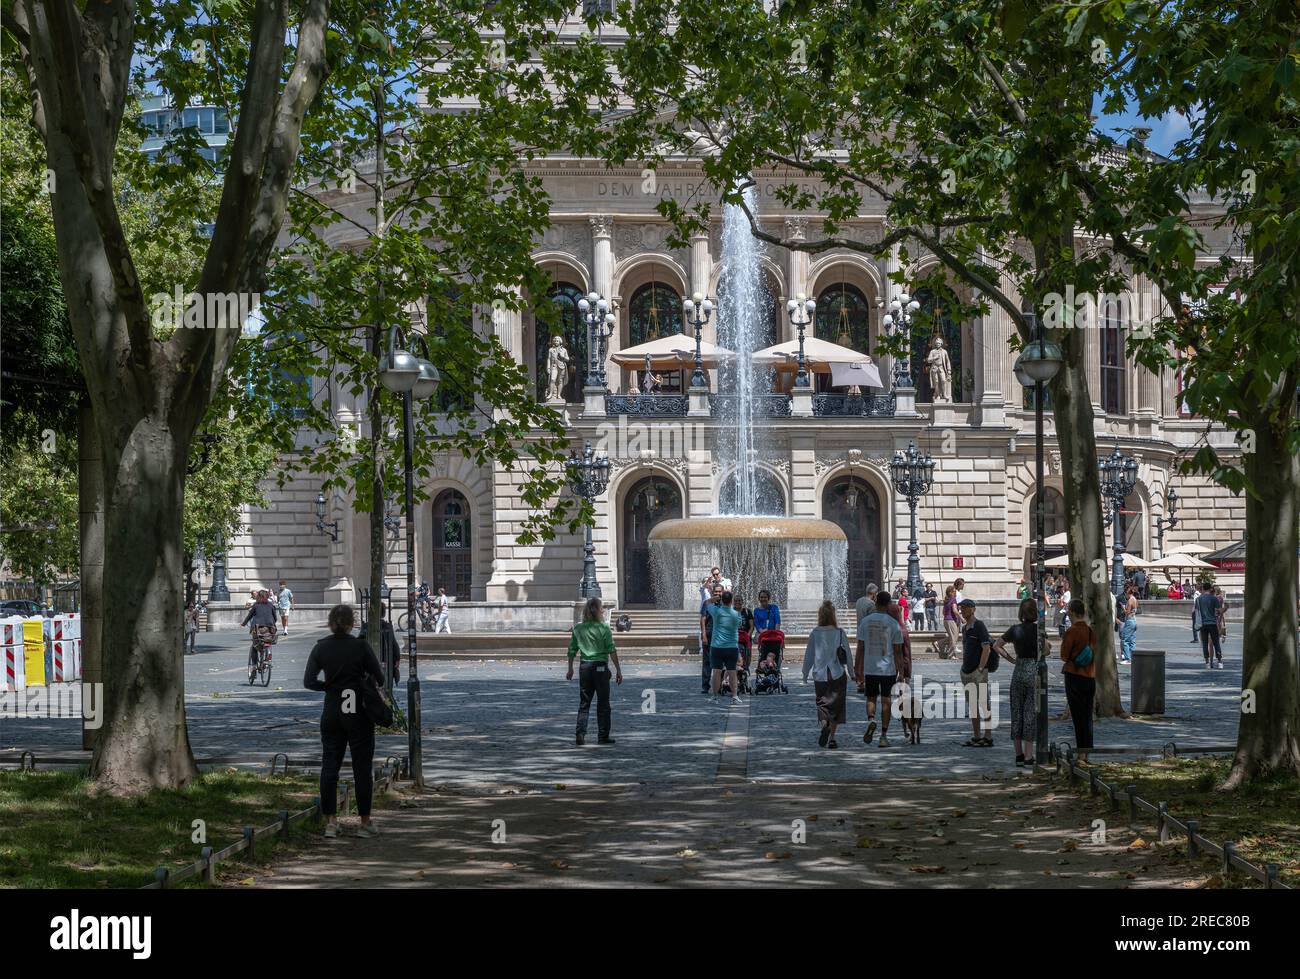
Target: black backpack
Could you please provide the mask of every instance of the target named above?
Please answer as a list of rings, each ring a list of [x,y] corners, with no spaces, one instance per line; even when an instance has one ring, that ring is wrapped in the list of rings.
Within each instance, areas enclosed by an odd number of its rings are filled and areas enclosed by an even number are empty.
[[[997,671],[999,667],[1000,656],[996,651],[991,649],[989,657],[987,662],[986,669],[989,674]]]

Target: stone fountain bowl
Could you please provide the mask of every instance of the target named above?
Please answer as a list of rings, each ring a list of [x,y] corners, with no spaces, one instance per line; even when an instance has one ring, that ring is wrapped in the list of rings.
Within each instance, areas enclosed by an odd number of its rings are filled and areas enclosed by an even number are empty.
[[[763,516],[735,516],[726,515],[662,520],[648,534],[648,541],[710,541],[733,540],[768,541],[837,541],[847,543],[846,535],[838,525],[830,521],[812,518]]]

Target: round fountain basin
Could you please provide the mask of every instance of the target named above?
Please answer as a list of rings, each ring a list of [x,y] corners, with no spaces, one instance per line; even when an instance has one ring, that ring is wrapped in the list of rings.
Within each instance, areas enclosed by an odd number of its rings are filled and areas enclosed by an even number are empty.
[[[846,535],[838,525],[830,521],[813,518],[733,515],[662,520],[648,534],[649,541],[685,541],[696,540],[711,541],[734,540],[806,541],[825,540],[847,542]]]

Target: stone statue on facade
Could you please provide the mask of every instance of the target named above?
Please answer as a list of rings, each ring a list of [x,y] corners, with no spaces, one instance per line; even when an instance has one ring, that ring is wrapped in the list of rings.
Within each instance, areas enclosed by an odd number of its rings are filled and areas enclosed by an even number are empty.
[[[568,368],[570,356],[564,345],[561,337],[556,336],[551,339],[551,345],[547,355],[547,372],[548,384],[546,398],[547,403],[564,403],[565,399],[563,391],[568,379]]]
[[[932,401],[936,403],[952,401],[952,369],[951,362],[942,337],[936,336],[931,349],[927,355],[926,364],[932,388]]]

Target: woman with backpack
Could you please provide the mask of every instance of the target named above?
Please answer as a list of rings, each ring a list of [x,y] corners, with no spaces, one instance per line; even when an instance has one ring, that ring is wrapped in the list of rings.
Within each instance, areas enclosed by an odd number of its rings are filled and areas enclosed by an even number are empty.
[[[809,634],[802,667],[803,682],[807,682],[810,672],[813,677],[820,734],[817,741],[822,748],[838,749],[835,730],[846,722],[847,686],[849,671],[849,641],[845,632],[839,628],[833,601],[823,601],[818,612],[818,624]]]
[[[1061,649],[1065,692],[1075,732],[1076,747],[1079,764],[1087,765],[1089,752],[1093,749],[1093,721],[1096,673],[1094,651],[1098,641],[1095,633],[1085,619],[1086,607],[1081,599],[1073,599],[1069,606],[1072,624],[1065,634]]]
[[[378,836],[378,830],[370,820],[373,786],[372,764],[375,747],[375,721],[371,712],[376,697],[383,704],[378,688],[383,682],[383,674],[374,652],[366,642],[351,635],[355,615],[349,605],[336,605],[327,616],[331,636],[317,642],[309,655],[304,676],[304,687],[325,693],[320,729],[323,749],[320,782],[320,805],[325,821],[324,837],[338,837],[336,794],[338,778],[345,752],[350,750],[358,813],[362,823],[356,834],[364,838]]]

